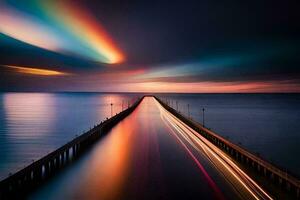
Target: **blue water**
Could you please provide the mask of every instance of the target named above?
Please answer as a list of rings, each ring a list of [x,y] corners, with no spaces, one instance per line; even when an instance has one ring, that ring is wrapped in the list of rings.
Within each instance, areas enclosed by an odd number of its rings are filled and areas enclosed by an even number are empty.
[[[113,114],[121,111],[123,102],[123,108],[128,107],[128,100],[131,104],[136,96],[133,94],[112,94],[90,93],[0,93],[0,179],[7,177],[9,173],[13,173],[29,164],[34,160],[38,159],[71,140],[77,135],[81,134],[88,129],[106,118],[111,116],[111,108],[110,104],[113,103],[112,110]]]
[[[183,94],[160,94],[159,96],[170,104],[173,108],[177,109],[177,105],[180,112],[188,116],[188,105],[189,103],[190,116],[195,120],[203,123],[203,113],[202,109],[204,108],[204,122],[205,126],[220,134],[220,135],[258,155],[281,168],[299,177],[300,177],[300,159],[297,158],[300,153],[300,94]]]
[[[0,93],[0,179],[20,169],[51,151],[64,144],[90,127],[111,115],[111,107],[109,103],[113,103],[113,113],[120,112],[123,107],[127,107],[128,100],[133,101],[139,94],[112,94],[90,93]],[[299,176],[300,172],[300,159],[296,159],[300,151],[300,95],[296,94],[164,94],[158,94],[163,98],[168,98],[175,109],[178,100],[178,107],[181,112],[187,115],[187,104],[190,104],[190,114],[193,119],[202,122],[202,108],[205,108],[205,125],[221,135],[255,153],[275,164]]]

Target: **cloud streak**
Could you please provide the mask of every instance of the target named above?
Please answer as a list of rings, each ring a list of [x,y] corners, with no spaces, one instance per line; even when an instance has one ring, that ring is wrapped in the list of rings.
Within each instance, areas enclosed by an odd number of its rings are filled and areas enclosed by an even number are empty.
[[[140,1],[136,3],[130,2],[123,4],[118,2],[88,1],[83,0],[73,1],[46,0],[40,1],[30,0],[26,1],[12,0],[0,2],[0,65],[23,67],[23,69],[0,67],[0,91],[33,91],[121,91],[202,92],[297,92],[300,87],[300,60],[298,55],[300,44],[298,21],[300,15],[297,8],[293,3],[276,0],[267,0],[267,4],[261,1],[235,2],[231,4],[207,0],[197,1],[191,1],[187,4],[160,1],[154,2]],[[55,75],[36,75],[28,73],[32,68],[71,74],[73,76]],[[272,7],[267,6],[272,3]]]
[[[17,72],[17,73],[21,73],[33,75],[50,76],[60,76],[71,75],[68,73],[52,70],[50,70],[35,68],[27,67],[15,66],[11,66],[7,65],[3,67],[5,67],[9,69],[11,69]]]
[[[4,3],[0,3],[0,17],[1,21],[0,28],[0,32],[8,36],[34,46],[64,54],[71,54],[84,57],[99,62],[113,64],[122,62],[124,59],[124,55],[123,55],[107,32],[100,23],[81,6],[80,8],[74,2],[68,1],[62,2],[45,0],[47,1],[28,1],[28,4],[33,4],[35,9],[42,11],[37,14],[32,8],[29,13],[27,7],[13,7]],[[22,11],[27,9],[27,12]]]

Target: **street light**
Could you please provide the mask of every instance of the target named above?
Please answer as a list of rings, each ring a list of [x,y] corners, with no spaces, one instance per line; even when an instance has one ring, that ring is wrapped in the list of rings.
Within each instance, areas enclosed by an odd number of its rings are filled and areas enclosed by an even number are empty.
[[[111,118],[113,115],[113,103],[109,104],[111,105]]]

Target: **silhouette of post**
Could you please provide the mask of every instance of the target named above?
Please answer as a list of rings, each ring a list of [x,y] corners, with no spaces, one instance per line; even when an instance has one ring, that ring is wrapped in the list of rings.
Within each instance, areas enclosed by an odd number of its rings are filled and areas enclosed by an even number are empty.
[[[113,115],[113,103],[109,104],[111,105],[111,118]]]
[[[190,119],[190,115],[189,104],[187,104],[188,110],[188,116]]]
[[[178,101],[176,101],[176,109],[178,112]]]

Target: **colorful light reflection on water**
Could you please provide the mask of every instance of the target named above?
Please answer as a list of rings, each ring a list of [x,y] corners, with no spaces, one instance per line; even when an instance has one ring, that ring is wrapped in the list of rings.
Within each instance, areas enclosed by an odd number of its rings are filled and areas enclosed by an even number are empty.
[[[206,198],[223,199],[221,192],[217,188],[212,188],[207,179],[207,174],[212,171],[203,160],[199,160],[203,166],[202,171],[178,141],[174,140],[173,134],[168,134],[171,130],[160,118],[161,112],[158,107],[153,98],[145,98],[140,106],[129,116],[122,121],[114,128],[97,144],[71,167],[31,196],[32,199],[40,199],[44,198],[51,199],[107,199],[111,200],[118,199],[181,199],[185,198],[192,199]],[[216,172],[215,172],[213,180],[209,179],[210,183],[214,182],[216,178],[219,184],[224,182],[220,181]],[[222,186],[222,192],[229,190],[231,187],[226,184]]]
[[[0,93],[0,143],[1,147],[0,156],[0,179],[6,177],[10,172],[12,173],[44,155],[62,145],[70,140],[106,118],[111,116],[111,110],[110,103],[114,103],[113,110],[113,115],[122,110],[122,102],[132,102],[134,95],[118,94],[84,93]]]

